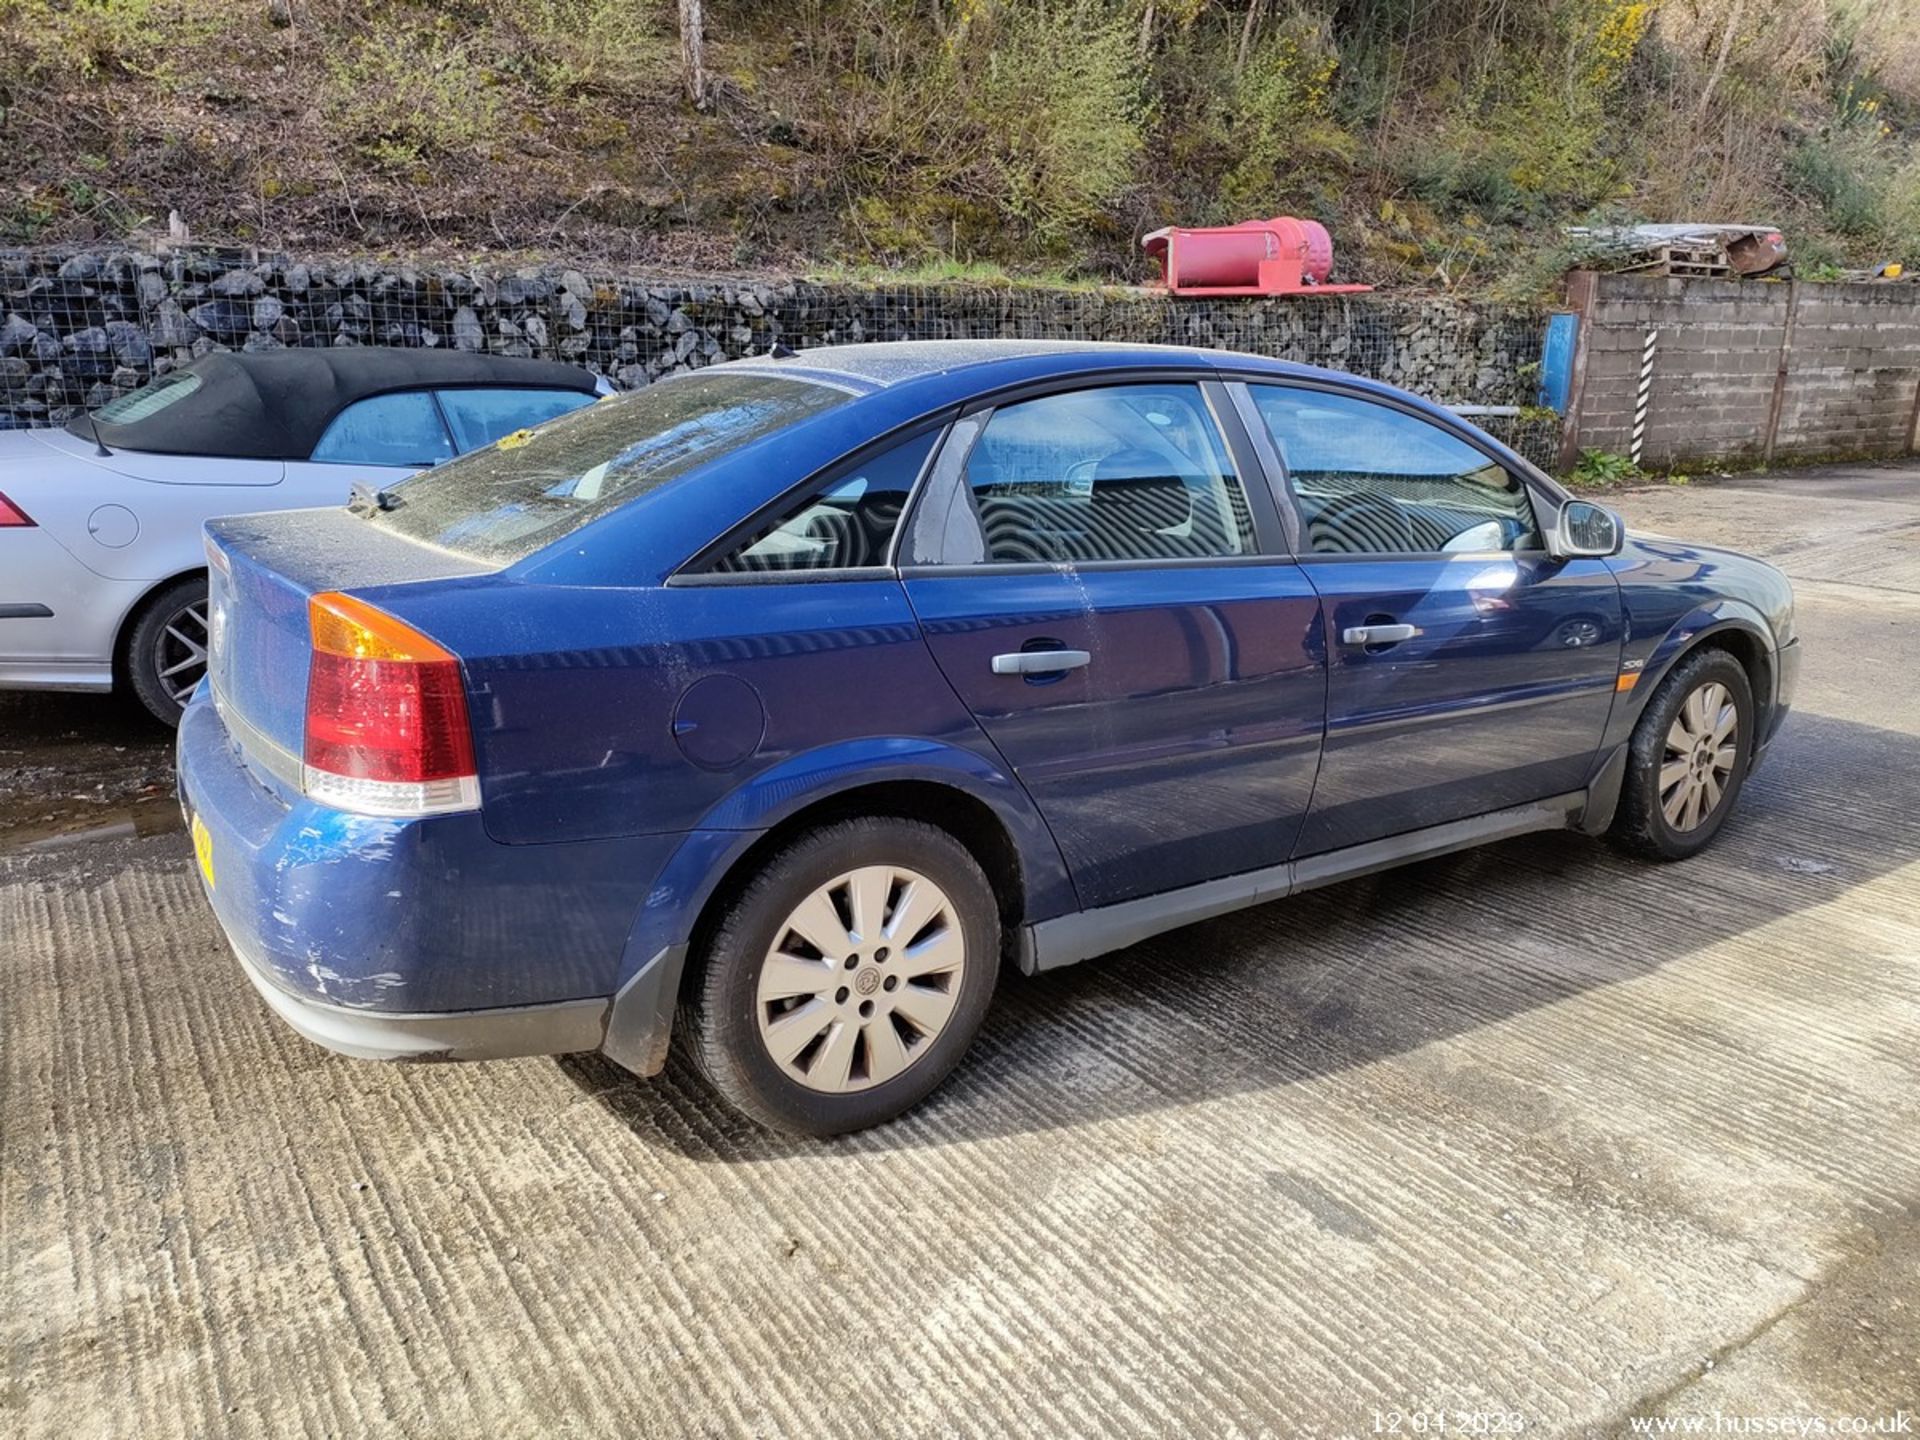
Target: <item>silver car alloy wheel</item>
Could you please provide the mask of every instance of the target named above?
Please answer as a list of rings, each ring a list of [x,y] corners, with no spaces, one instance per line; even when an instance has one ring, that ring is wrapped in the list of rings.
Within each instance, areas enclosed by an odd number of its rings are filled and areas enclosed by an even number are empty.
[[[957,912],[946,894],[926,876],[895,866],[864,866],[834,878],[808,895],[784,921],[763,961],[757,984],[755,1011],[762,1044],[786,1075],[811,1089],[831,1093],[855,1093],[895,1078],[927,1052],[953,1016],[967,956]]]
[[[1678,833],[1692,832],[1714,814],[1721,802],[1737,759],[1738,713],[1727,687],[1711,681],[1689,693],[1668,731],[1659,783],[1660,803],[1668,824]]]
[[[154,644],[153,669],[159,684],[175,703],[184,707],[207,668],[209,635],[208,602],[203,598],[183,607],[168,618]]]

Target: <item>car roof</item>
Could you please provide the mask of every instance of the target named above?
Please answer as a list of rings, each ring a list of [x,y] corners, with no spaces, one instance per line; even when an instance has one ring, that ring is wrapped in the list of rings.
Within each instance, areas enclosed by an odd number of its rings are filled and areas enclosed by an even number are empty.
[[[1304,376],[1327,375],[1333,373],[1257,355],[1190,346],[1095,341],[1018,339],[947,339],[849,344],[812,348],[783,358],[757,357],[734,364],[845,384],[859,391],[884,389],[927,378],[986,367],[1020,371],[1023,375],[1068,374],[1116,365],[1251,369]],[[971,376],[972,380],[991,386],[990,376]]]
[[[112,448],[151,453],[305,461],[338,412],[361,399],[401,390],[482,386],[571,390],[592,394],[596,378],[585,369],[561,363],[438,350],[373,347],[338,347],[238,353],[217,351],[179,368],[200,378],[200,388],[191,396],[139,420],[118,424],[98,422],[98,438]],[[68,423],[68,432],[92,441],[96,420],[81,414]]]

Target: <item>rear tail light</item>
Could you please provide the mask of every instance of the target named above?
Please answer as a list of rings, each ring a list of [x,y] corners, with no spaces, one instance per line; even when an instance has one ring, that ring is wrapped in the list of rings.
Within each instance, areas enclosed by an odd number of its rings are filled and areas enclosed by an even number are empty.
[[[417,816],[478,808],[479,792],[464,691],[457,659],[425,635],[363,601],[331,591],[311,597],[308,610],[313,653],[308,685],[303,762],[303,790],[322,803],[365,814]]]
[[[37,523],[3,494],[0,494],[0,528],[9,528],[32,527]]]

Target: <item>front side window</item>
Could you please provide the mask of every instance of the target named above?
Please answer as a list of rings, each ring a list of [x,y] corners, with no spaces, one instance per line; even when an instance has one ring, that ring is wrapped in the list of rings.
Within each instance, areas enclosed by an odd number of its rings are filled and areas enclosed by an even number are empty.
[[[1244,492],[1198,385],[1177,383],[1112,386],[1051,395],[995,410],[967,460],[966,478],[975,499],[989,561],[1059,563],[1235,556],[1255,550],[1253,527]]]
[[[368,522],[488,563],[512,564],[592,520],[696,468],[852,399],[842,390],[799,379],[716,369],[656,383],[640,391],[586,407],[537,427],[510,433],[493,444],[408,480],[391,493],[392,508],[378,512]]]
[[[779,519],[712,565],[719,574],[856,568],[884,565],[908,497],[939,434],[936,430],[898,444],[838,471],[791,507]]]
[[[454,451],[432,396],[426,392],[405,392],[376,396],[351,404],[335,417],[309,457],[313,462],[421,469],[452,457]]]
[[[1411,414],[1356,397],[1280,386],[1254,385],[1249,389],[1280,453],[1305,524],[1309,550],[1331,554],[1513,551],[1539,548],[1541,543],[1525,483],[1478,449]]]
[[[595,395],[575,391],[501,388],[447,389],[437,392],[457,453],[463,454],[493,443],[518,430],[536,426],[594,402]]]

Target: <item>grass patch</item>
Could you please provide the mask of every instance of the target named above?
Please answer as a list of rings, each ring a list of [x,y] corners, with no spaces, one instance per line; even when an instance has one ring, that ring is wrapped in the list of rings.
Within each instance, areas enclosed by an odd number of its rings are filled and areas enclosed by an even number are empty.
[[[868,262],[837,262],[807,271],[807,278],[820,283],[878,286],[908,286],[968,285],[992,288],[1060,290],[1094,292],[1117,287],[1060,269],[1011,270],[996,262],[942,257],[909,264],[890,265]]]

